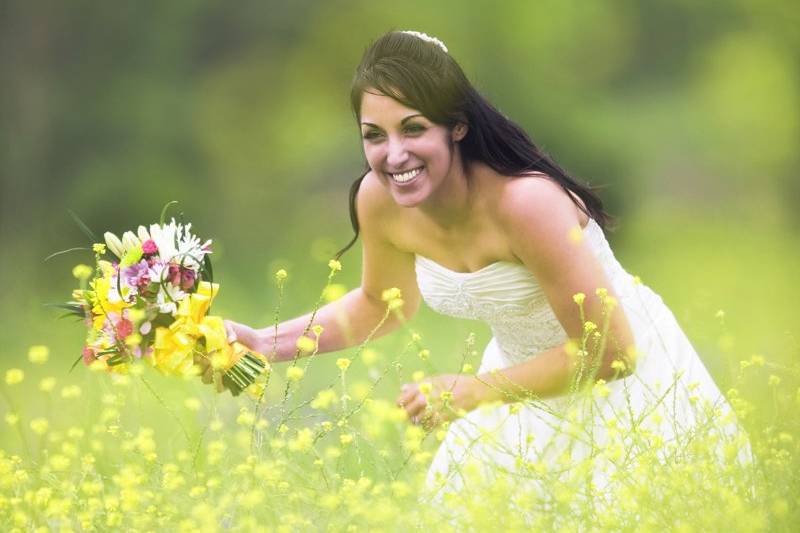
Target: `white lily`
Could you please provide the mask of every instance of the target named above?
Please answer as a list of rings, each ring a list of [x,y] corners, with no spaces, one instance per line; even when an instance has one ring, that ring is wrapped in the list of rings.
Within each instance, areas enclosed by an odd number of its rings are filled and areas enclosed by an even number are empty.
[[[124,255],[125,250],[122,241],[114,234],[110,232],[104,232],[104,238],[108,249],[112,251],[117,257],[121,259]]]
[[[142,245],[138,238],[132,231],[127,231],[123,234],[122,241],[124,248],[125,253],[136,247]]]
[[[146,228],[142,225],[140,225],[137,231],[138,237],[142,243],[143,243],[151,238],[149,233]]]

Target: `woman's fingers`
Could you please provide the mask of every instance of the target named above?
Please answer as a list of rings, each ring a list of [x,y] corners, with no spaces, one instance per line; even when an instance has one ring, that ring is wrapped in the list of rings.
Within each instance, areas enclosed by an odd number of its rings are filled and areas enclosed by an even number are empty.
[[[227,336],[227,342],[230,343],[236,342],[238,340],[238,336],[236,330],[235,323],[229,320],[223,320]]]
[[[404,405],[404,407],[410,419],[416,423],[417,420],[424,411],[427,406],[427,402],[424,396],[420,394],[415,396]]]

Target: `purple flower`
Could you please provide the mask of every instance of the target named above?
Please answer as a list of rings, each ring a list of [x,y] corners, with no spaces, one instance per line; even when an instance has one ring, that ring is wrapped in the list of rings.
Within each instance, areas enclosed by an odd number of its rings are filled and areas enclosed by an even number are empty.
[[[180,285],[183,290],[187,291],[194,286],[195,278],[195,272],[190,269],[182,269],[181,274],[181,281]]]
[[[136,287],[147,286],[151,281],[149,273],[149,266],[147,260],[141,260],[141,261],[124,269],[124,273],[125,279],[129,286]]]

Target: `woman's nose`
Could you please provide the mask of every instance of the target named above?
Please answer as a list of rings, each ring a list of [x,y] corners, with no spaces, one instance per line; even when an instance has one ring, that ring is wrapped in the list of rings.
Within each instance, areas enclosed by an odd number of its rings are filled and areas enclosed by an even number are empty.
[[[398,170],[402,169],[404,164],[408,158],[408,154],[406,149],[402,140],[389,140],[388,144],[387,159],[387,165],[393,170]]]

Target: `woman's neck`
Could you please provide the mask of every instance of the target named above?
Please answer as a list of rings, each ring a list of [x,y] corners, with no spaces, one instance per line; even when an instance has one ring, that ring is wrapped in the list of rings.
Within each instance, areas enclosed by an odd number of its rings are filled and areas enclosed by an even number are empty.
[[[479,195],[478,190],[480,186],[478,174],[475,163],[465,169],[461,162],[461,157],[454,157],[454,162],[447,177],[436,191],[425,204],[419,206],[420,213],[431,222],[446,232],[457,231],[464,228],[474,221],[473,216]]]

